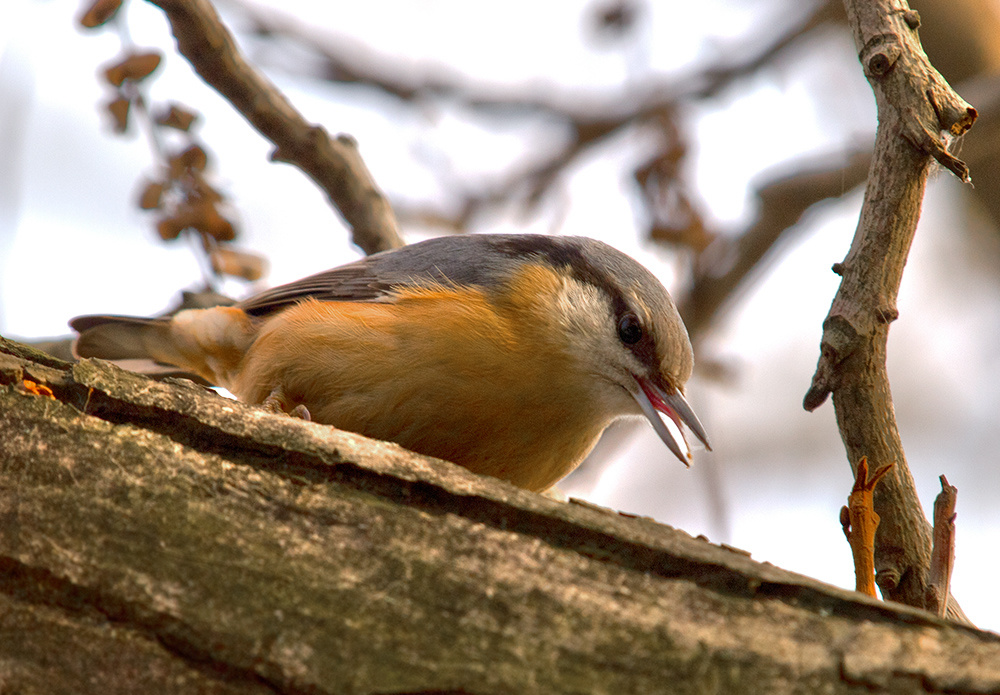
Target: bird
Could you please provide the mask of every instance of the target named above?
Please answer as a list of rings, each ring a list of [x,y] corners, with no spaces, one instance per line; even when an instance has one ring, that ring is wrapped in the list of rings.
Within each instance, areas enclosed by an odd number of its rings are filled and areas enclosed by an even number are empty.
[[[711,451],[704,427],[685,398],[684,387],[693,370],[693,352],[686,329],[667,290],[647,268],[614,247],[591,238],[532,234],[472,234],[434,238],[380,253],[259,293],[231,306],[187,310],[159,318],[100,315],[79,316],[69,322],[76,331],[75,356],[123,360],[146,359],[174,367],[229,390],[237,399],[402,446],[535,491],[547,491],[580,464],[612,421],[644,415],[671,452],[687,466],[692,457],[684,425]]]

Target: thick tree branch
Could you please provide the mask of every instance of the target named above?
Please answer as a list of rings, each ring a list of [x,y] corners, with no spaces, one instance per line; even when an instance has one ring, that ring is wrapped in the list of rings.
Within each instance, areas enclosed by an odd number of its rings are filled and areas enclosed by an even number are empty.
[[[5,692],[143,693],[588,693],[655,692],[736,694],[950,692],[987,693],[1000,691],[1000,637],[948,622],[922,610],[877,601],[775,568],[655,523],[545,498],[390,445],[306,422],[269,414],[191,385],[156,383],[95,360],[69,365],[0,339],[0,684]]]
[[[865,456],[874,467],[896,464],[875,492],[874,505],[882,521],[876,539],[877,581],[885,598],[917,606],[925,605],[932,533],[919,503],[896,426],[885,364],[888,325],[897,318],[896,299],[904,266],[919,217],[922,197],[932,157],[962,177],[968,176],[965,165],[947,153],[940,132],[958,135],[971,127],[977,112],[959,97],[929,63],[920,46],[916,30],[920,19],[900,0],[846,0],[847,11],[860,58],[878,103],[879,124],[866,192],[857,231],[846,259],[834,269],[844,277],[825,321],[818,366],[803,405],[810,410],[818,407],[832,391],[839,428],[852,466]],[[961,613],[952,599],[950,609],[952,616]]]
[[[356,142],[345,134],[332,139],[323,127],[309,124],[273,84],[246,62],[209,0],[148,0],[166,13],[181,52],[204,80],[226,98],[261,134],[275,145],[273,159],[294,164],[322,188],[352,230],[352,241],[368,254],[403,245],[391,207],[374,182],[361,157]]]

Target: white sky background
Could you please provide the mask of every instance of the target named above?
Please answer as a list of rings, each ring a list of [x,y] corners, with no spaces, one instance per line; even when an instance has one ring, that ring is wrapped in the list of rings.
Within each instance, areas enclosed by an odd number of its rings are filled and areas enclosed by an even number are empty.
[[[705,345],[707,356],[734,366],[736,382],[722,385],[695,377],[687,393],[708,428],[716,452],[699,454],[691,471],[680,466],[645,424],[620,449],[612,465],[565,481],[569,493],[747,549],[757,558],[845,587],[853,587],[853,566],[837,518],[852,483],[830,404],[809,415],[800,406],[816,363],[821,326],[838,283],[829,265],[844,258],[853,232],[861,196],[854,194],[813,211],[780,260],[741,299]],[[111,137],[96,104],[107,96],[94,73],[117,53],[119,40],[112,32],[82,34],[75,29],[76,2],[18,2],[0,28],[0,334],[29,337],[64,334],[68,318],[85,312],[149,314],[163,309],[179,289],[199,283],[202,274],[189,247],[158,243],[148,217],[133,207],[138,179],[152,162],[144,139]],[[958,488],[958,560],[952,587],[972,619],[984,628],[1000,629],[993,575],[1000,538],[1000,477],[995,473],[1000,440],[1000,274],[997,236],[958,208],[959,186],[946,174],[938,174],[927,192],[922,223],[905,274],[888,350],[897,417],[924,508],[930,510],[941,472]],[[536,89],[571,101],[641,76],[633,62],[646,59],[656,70],[669,71],[734,51],[748,32],[776,32],[787,23],[787,2],[658,3],[644,45],[622,52],[586,41],[584,2],[316,2],[284,0],[280,11],[307,16],[314,30],[335,37],[351,37],[386,57],[410,60],[415,71],[448,69],[515,92]],[[735,230],[752,209],[748,185],[788,159],[849,149],[869,137],[875,122],[874,102],[846,37],[829,35],[808,50],[799,48],[770,70],[690,115],[697,146],[691,172],[713,220]],[[130,3],[130,28],[138,46],[158,46],[168,53],[151,88],[152,100],[181,100],[204,114],[200,135],[215,154],[216,173],[242,220],[241,246],[264,253],[272,263],[268,284],[286,282],[357,257],[322,194],[296,169],[266,162],[270,147],[178,58],[160,11],[139,1]],[[289,74],[275,66],[309,56],[283,57],[256,41],[249,53],[273,66],[269,73],[307,117],[332,131],[352,133],[376,179],[392,196],[409,200],[441,195],[441,184],[427,175],[427,158],[449,158],[454,180],[472,186],[560,134],[547,124],[523,121],[497,135],[490,125],[450,109],[432,129],[422,115],[362,88],[336,88]],[[639,242],[625,156],[645,143],[624,140],[612,150],[576,163],[560,197],[527,229],[582,234],[604,239],[641,259],[671,287],[679,266],[667,253]],[[513,218],[484,225],[481,231],[513,231]]]

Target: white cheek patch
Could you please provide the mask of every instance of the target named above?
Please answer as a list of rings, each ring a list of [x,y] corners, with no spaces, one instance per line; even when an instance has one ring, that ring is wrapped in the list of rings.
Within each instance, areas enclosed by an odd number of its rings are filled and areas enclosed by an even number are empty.
[[[606,338],[611,333],[607,322],[611,314],[610,306],[607,300],[599,290],[591,285],[570,278],[564,279],[556,300],[554,315],[559,316],[571,334],[585,342],[592,342]]]

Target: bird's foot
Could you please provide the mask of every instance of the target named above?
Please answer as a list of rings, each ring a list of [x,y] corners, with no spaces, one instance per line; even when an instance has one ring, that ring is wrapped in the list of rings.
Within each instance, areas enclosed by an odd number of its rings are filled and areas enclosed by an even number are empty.
[[[311,421],[311,416],[307,407],[301,403],[291,407],[281,387],[275,387],[261,405],[265,410],[273,414],[284,414],[289,416],[307,421]]]

